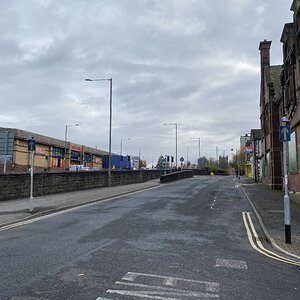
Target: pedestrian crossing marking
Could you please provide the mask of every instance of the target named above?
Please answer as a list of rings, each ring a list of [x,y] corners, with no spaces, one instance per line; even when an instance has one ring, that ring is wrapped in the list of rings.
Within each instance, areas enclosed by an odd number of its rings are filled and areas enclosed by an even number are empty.
[[[105,293],[111,294],[143,298],[163,300],[179,300],[184,299],[187,297],[195,299],[204,297],[205,298],[219,298],[220,284],[215,282],[204,281],[167,276],[164,276],[144,273],[128,272],[122,277],[121,281],[116,281],[115,286],[117,287],[108,289]],[[98,300],[109,299],[107,298],[98,298]]]

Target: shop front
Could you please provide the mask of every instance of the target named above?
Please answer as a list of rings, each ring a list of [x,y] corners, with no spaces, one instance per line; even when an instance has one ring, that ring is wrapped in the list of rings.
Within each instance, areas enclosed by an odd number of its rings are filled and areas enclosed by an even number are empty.
[[[92,168],[92,154],[90,153],[84,153],[84,167]]]
[[[70,143],[70,169],[73,166],[78,166],[83,164],[82,146],[83,145],[81,145]]]
[[[64,169],[64,150],[63,148],[53,147],[52,148],[51,166],[51,167],[55,169]]]

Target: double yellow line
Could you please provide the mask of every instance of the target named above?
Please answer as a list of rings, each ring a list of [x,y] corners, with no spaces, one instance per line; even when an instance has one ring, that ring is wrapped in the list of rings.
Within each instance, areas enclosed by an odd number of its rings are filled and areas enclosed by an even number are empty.
[[[251,217],[249,212],[242,212],[243,219],[247,234],[250,243],[253,248],[260,253],[266,256],[271,258],[282,262],[285,263],[297,266],[300,266],[300,262],[293,260],[287,258],[277,254],[265,248],[264,247],[261,242],[254,227]]]

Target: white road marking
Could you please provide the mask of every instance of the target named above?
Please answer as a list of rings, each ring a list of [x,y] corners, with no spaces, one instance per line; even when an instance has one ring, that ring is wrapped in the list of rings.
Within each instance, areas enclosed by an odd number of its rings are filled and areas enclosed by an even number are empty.
[[[108,289],[106,292],[110,294],[114,294],[123,296],[144,298],[160,300],[179,300],[184,299],[187,297],[195,299],[204,298],[219,298],[220,283],[204,281],[157,275],[144,273],[128,272],[123,276],[122,281],[116,281],[114,285],[123,285],[123,289]],[[156,279],[157,285],[148,285],[139,282],[143,281],[148,281],[152,282]],[[190,286],[193,290],[189,290],[187,285],[190,283],[194,283]],[[175,287],[180,283],[183,288],[180,289]],[[101,297],[96,300],[110,300]],[[130,290],[131,286],[134,290]],[[202,289],[204,291],[198,291]]]
[[[111,300],[113,299],[107,298],[99,297],[95,300]]]
[[[180,298],[176,298],[164,297],[162,296],[170,296],[175,297],[173,296],[186,297],[190,296],[195,297],[218,298],[219,298],[219,294],[213,294],[197,292],[191,292],[187,291],[179,292],[172,292],[152,291],[138,291],[118,290],[109,290],[111,289],[107,290],[107,293],[115,294],[138,297],[155,299],[168,300],[180,300]]]
[[[225,267],[229,268],[244,269],[248,269],[248,267],[245,261],[234,260],[226,259],[216,259],[216,267]]]
[[[117,281],[115,284],[120,285],[131,286],[144,288],[153,289],[161,290],[166,291],[182,291],[179,289],[171,288],[160,286],[149,285],[136,283],[122,282]],[[188,290],[183,290],[184,292]]]
[[[163,282],[164,285],[171,286],[176,286],[177,282],[178,281],[174,278],[170,277],[168,278],[166,278]]]
[[[205,289],[206,291],[219,292],[220,283],[219,285],[219,283],[203,281],[187,279],[182,278],[172,277],[174,280],[192,283],[204,284],[205,285]],[[137,276],[141,276],[148,277],[165,279],[171,278],[167,276],[164,276],[157,275],[142,273],[128,272],[125,276],[128,274],[133,274]]]
[[[148,285],[136,283],[122,282],[118,281],[114,283],[118,285],[132,286],[144,288],[151,288],[160,290],[171,291],[182,291],[179,289],[171,288],[159,286]],[[211,282],[210,284],[206,286],[205,290],[211,292],[219,292],[219,284],[217,283],[213,283]],[[188,290],[183,290],[186,291]]]
[[[216,201],[219,195],[220,191],[219,189],[217,193],[217,194],[214,199],[210,207],[210,209],[213,209],[213,205],[214,206]]]
[[[134,281],[138,275],[132,273],[128,273],[124,276],[123,276],[122,280],[130,281]]]

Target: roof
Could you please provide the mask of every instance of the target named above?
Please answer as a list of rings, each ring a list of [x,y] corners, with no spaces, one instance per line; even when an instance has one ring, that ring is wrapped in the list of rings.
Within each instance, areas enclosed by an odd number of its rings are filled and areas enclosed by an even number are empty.
[[[296,12],[297,10],[298,8],[299,10],[300,3],[299,5],[299,0],[293,0],[290,10]]]
[[[286,23],[283,28],[282,33],[280,40],[281,43],[285,43],[286,41],[289,37],[293,36],[294,32],[294,23]]]
[[[260,129],[251,129],[251,139],[256,140],[257,140],[261,139],[262,135],[262,130]]]

